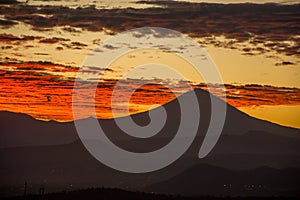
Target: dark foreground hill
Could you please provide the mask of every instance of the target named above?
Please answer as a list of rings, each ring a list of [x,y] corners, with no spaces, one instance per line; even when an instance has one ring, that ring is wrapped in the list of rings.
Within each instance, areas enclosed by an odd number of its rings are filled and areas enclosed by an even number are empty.
[[[150,191],[167,194],[188,194],[194,196],[213,194],[216,196],[269,196],[275,195],[280,196],[300,196],[300,169],[282,169],[280,170],[267,167],[261,167],[256,169],[246,170],[232,170],[201,164],[203,165],[197,165],[166,181],[155,184],[147,188]]]

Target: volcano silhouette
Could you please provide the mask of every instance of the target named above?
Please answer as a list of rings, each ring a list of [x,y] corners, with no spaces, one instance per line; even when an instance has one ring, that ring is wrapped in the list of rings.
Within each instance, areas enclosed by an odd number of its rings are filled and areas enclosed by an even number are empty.
[[[198,154],[210,122],[211,112],[211,95],[206,91],[199,89],[194,89],[199,102],[200,116],[201,114],[197,136],[189,149],[175,162],[169,166],[159,171],[143,174],[129,174],[114,170],[100,163],[87,151],[79,139],[73,122],[64,123],[39,121],[29,116],[23,114],[4,112],[0,112],[0,145],[1,171],[0,194],[3,196],[11,194],[22,194],[22,186],[26,180],[30,184],[33,191],[41,185],[45,186],[48,191],[54,191],[95,187],[114,187],[144,191],[163,193],[171,193],[185,195],[233,195],[237,194],[258,195],[299,195],[299,191],[300,147],[300,130],[279,125],[250,117],[216,97],[212,96],[213,100],[218,104],[227,106],[226,120],[221,136],[213,150],[203,159],[198,159]],[[111,141],[120,147],[129,151],[138,152],[149,152],[160,148],[167,144],[174,138],[180,123],[180,106],[177,99],[163,105],[168,115],[165,125],[159,133],[152,137],[144,139],[131,137],[125,133],[118,127],[113,119],[98,119],[99,123]],[[149,111],[125,117],[131,117],[137,124],[144,126],[150,123]],[[180,98],[189,98],[189,92],[179,97]],[[93,118],[81,119],[88,124]],[[253,189],[247,187],[253,184]]]

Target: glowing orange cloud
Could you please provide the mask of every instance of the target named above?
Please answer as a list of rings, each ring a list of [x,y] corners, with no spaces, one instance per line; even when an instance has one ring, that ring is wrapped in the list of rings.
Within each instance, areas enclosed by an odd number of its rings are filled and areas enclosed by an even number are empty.
[[[66,74],[76,73],[77,69],[69,66],[59,65],[47,62],[21,62],[19,63],[1,63],[0,78],[0,110],[24,113],[28,114],[38,119],[48,120],[67,121],[73,120],[72,109],[72,96],[74,80],[71,74],[69,78]],[[227,97],[226,101],[230,104],[236,107],[246,107],[264,105],[300,105],[300,89],[294,88],[286,88],[269,86],[253,85],[245,85],[241,86],[231,85],[225,85]],[[168,88],[158,84],[146,84],[136,90],[132,96],[128,105],[130,113],[136,113],[148,110],[154,105],[162,105],[172,100],[176,97]],[[97,84],[97,88],[95,97],[97,118],[112,118],[111,103],[111,96],[117,80],[111,79],[97,83],[89,82],[83,82],[82,87],[86,89],[86,92],[93,92],[89,89],[92,84]],[[188,91],[182,84],[178,83],[173,87],[177,89],[176,93],[180,94]],[[143,80],[126,80],[123,87],[135,87],[136,83]],[[200,88],[207,90],[206,84],[200,84],[192,86],[195,88]],[[81,116],[82,118],[89,117],[89,113],[86,113],[83,106]],[[120,108],[117,116],[121,116],[126,113],[124,108]],[[211,85],[218,91],[218,85]],[[213,93],[222,98],[218,92]],[[65,73],[62,76],[61,72]]]

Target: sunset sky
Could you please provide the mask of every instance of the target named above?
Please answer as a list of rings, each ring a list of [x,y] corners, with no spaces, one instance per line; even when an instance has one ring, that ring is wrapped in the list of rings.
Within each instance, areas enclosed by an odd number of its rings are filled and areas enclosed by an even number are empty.
[[[300,128],[300,5],[295,1],[250,1],[257,4],[247,4],[243,0],[207,1],[131,1],[127,0],[117,1],[104,0],[95,2],[86,0],[72,1],[30,0],[25,2],[0,5],[0,110],[25,113],[42,120],[73,121],[72,106],[72,91],[77,72],[88,56],[102,52],[96,47],[112,36],[127,30],[148,26],[169,28],[180,32],[192,38],[204,48],[218,67],[225,85],[226,101],[231,105],[252,116],[288,126]],[[113,62],[108,70],[102,70],[101,63],[89,65],[86,71],[86,79],[82,87],[88,89],[92,84],[97,84],[96,103],[97,118],[111,118],[111,95],[115,85],[120,79],[124,87],[133,88],[137,85],[152,80],[153,84],[147,84],[136,90],[129,103],[130,113],[138,113],[166,103],[188,90],[184,84],[188,82],[194,88],[208,89],[202,77],[198,76],[188,62],[161,46],[156,46],[156,49],[133,49]],[[139,78],[143,70],[124,79],[122,75],[132,68],[147,63],[155,62],[170,66],[180,72],[186,79],[182,80],[174,75],[154,70],[142,79]],[[214,89],[214,94],[223,99],[222,93],[217,91],[222,87],[217,83],[206,83]],[[121,105],[117,116],[126,115],[125,109]],[[82,108],[82,118],[90,116]],[[102,81],[97,83],[99,75],[103,75]],[[176,94],[171,93],[167,86],[174,89]],[[281,4],[261,4],[264,2],[272,2]],[[203,4],[198,2],[220,3],[218,4]]]

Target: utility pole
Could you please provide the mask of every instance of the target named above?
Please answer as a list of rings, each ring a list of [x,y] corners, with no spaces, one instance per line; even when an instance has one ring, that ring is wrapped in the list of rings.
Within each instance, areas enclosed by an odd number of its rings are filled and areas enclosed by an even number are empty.
[[[24,189],[24,196],[28,195],[27,194],[27,182],[25,180]]]
[[[45,189],[43,185],[41,188],[40,186],[39,193],[40,195],[44,195]]]

